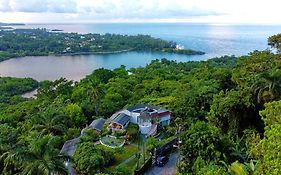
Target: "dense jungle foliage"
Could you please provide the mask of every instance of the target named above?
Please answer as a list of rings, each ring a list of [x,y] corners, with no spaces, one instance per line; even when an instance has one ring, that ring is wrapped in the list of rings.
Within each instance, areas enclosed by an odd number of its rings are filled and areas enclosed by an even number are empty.
[[[177,172],[184,174],[271,174],[276,175],[281,173],[281,138],[281,98],[281,55],[267,51],[255,51],[246,56],[239,57],[229,56],[211,59],[207,61],[179,63],[165,59],[153,61],[145,67],[135,68],[127,70],[122,66],[114,70],[98,69],[79,82],[74,82],[60,79],[53,82],[49,81],[40,82],[37,99],[27,99],[17,96],[18,100],[8,101],[2,100],[0,106],[0,173],[5,174],[66,174],[67,171],[62,163],[70,157],[59,152],[64,141],[77,137],[83,127],[94,119],[101,117],[107,118],[115,112],[127,106],[135,104],[152,104],[162,106],[172,111],[174,123],[166,129],[173,135],[178,127],[182,128],[180,136],[182,141],[180,149],[182,160]],[[85,174],[97,167],[96,171],[101,172],[110,160],[111,150],[105,150],[86,141],[79,146],[76,159],[83,158],[83,168],[79,169],[80,173]],[[0,78],[0,92],[10,99],[34,86],[35,82],[27,79]],[[118,174],[118,171],[112,171],[111,174]],[[280,40],[274,42],[281,43]]]

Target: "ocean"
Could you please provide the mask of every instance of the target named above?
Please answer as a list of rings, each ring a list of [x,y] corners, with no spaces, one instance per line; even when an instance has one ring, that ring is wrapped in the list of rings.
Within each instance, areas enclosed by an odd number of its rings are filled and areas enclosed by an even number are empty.
[[[186,48],[207,52],[205,55],[196,55],[190,56],[165,53],[135,52],[120,53],[116,54],[96,55],[64,56],[49,56],[27,57],[11,59],[6,61],[0,62],[0,76],[27,77],[31,77],[38,80],[54,80],[63,77],[72,80],[79,80],[89,74],[94,70],[102,67],[112,69],[119,67],[120,65],[124,65],[128,68],[135,67],[144,66],[154,59],[166,58],[170,60],[175,60],[179,62],[205,60],[226,55],[234,55],[238,56],[245,55],[255,50],[265,50],[269,48],[267,44],[267,37],[281,32],[281,26],[267,25],[224,25],[202,24],[172,23],[97,23],[93,24],[28,24],[24,26],[16,26],[22,28],[37,28],[60,29],[65,32],[90,33],[99,33],[103,34],[107,33],[124,34],[128,35],[147,34],[162,39],[174,41]]]

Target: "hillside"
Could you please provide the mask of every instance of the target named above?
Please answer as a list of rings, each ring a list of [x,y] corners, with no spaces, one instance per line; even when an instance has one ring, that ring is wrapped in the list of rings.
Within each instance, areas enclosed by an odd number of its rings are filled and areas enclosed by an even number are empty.
[[[1,173],[8,174],[26,173],[37,174],[45,170],[49,172],[66,172],[62,162],[70,157],[58,153],[65,141],[79,136],[82,128],[91,123],[93,119],[110,117],[114,112],[134,104],[151,104],[164,107],[172,112],[174,117],[173,124],[163,129],[167,138],[173,137],[179,126],[183,128],[180,135],[182,142],[180,151],[183,158],[178,171],[183,174],[281,174],[280,148],[281,104],[281,55],[272,53],[268,51],[256,51],[246,56],[238,57],[224,57],[211,59],[207,61],[179,63],[167,60],[155,60],[145,67],[135,68],[128,70],[122,66],[114,70],[100,69],[96,70],[78,83],[74,83],[64,79],[40,82],[37,99],[24,99],[9,101],[1,101],[0,120],[0,135]],[[79,151],[74,158],[73,165],[83,167],[83,174],[92,173],[97,173],[93,167],[98,167],[101,172],[112,174],[131,172],[125,166],[108,169],[110,162],[114,161],[110,155],[115,155],[123,153],[95,146],[90,138],[83,139],[80,143]],[[149,149],[158,144],[157,140],[153,140],[146,144]],[[0,88],[5,92],[9,92],[9,88],[3,88],[6,84],[0,83]],[[19,93],[5,93],[7,97],[11,98]],[[89,154],[84,154],[82,150],[94,150]],[[22,86],[31,86],[23,82]],[[1,78],[0,82],[6,81],[5,78]],[[16,88],[21,85],[15,83]],[[12,79],[8,81],[19,81]],[[55,166],[45,166],[46,164]]]

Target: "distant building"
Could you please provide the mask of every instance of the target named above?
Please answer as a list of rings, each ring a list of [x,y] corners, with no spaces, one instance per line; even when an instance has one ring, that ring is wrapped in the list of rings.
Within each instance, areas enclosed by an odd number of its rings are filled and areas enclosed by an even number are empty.
[[[176,47],[177,50],[183,50],[184,48],[184,46],[177,44]]]

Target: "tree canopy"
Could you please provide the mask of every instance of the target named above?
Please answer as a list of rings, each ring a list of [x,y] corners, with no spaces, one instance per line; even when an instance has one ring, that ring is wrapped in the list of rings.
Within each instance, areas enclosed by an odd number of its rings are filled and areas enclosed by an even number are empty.
[[[80,136],[80,130],[97,118],[108,118],[117,111],[128,106],[138,104],[152,104],[164,107],[172,111],[174,120],[179,122],[172,122],[168,129],[172,136],[180,125],[182,129],[180,135],[182,142],[180,149],[182,157],[181,166],[177,169],[183,174],[280,174],[280,114],[281,82],[280,78],[281,58],[280,54],[267,51],[256,51],[245,56],[238,57],[228,56],[197,62],[182,62],[170,61],[166,59],[154,60],[145,67],[127,69],[123,66],[113,70],[99,69],[95,70],[79,82],[73,82],[62,78],[55,81],[44,81],[39,83],[32,79],[0,78],[0,170],[2,174],[20,174],[29,172],[31,174],[48,174],[65,173],[63,166],[63,161],[69,158],[59,153],[64,141]],[[111,162],[111,150],[104,150],[92,143],[99,137],[94,133],[86,131],[86,138],[82,139],[74,156],[73,163],[79,173],[84,174],[104,173],[104,169]],[[23,93],[38,87],[37,99],[27,99],[19,96]],[[159,146],[153,138],[148,140],[150,149]],[[120,166],[110,173],[112,174],[125,171],[124,167]],[[135,135],[137,130],[136,126],[129,126],[129,133]]]

